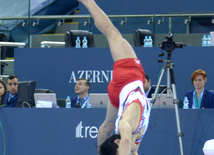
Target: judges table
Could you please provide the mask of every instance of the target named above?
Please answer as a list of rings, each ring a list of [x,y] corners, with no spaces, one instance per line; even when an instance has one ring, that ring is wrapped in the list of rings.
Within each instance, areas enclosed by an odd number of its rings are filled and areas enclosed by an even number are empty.
[[[0,115],[1,128],[0,137],[0,154],[4,155],[4,151],[6,151],[6,155],[54,155],[88,154],[89,155],[96,154],[96,141],[98,129],[105,117],[106,109],[65,109],[67,108],[53,109],[19,108],[0,108]],[[174,109],[152,109],[149,127],[140,146],[139,153],[141,155],[145,154],[148,155],[179,155],[180,153],[179,140],[177,136],[177,129]],[[214,110],[205,109],[203,110],[193,110],[191,109],[187,110],[179,109],[181,124],[181,129],[184,134],[183,140],[184,154],[189,155],[203,155],[202,149],[205,141],[214,138]]]

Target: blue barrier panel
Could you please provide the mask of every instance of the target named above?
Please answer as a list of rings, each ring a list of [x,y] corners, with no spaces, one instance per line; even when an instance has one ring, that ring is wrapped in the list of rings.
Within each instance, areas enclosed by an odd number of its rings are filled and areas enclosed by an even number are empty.
[[[106,93],[108,84],[112,77],[113,60],[112,59],[108,48],[90,48],[86,49],[64,48],[19,48],[15,50],[14,73],[18,76],[20,81],[31,80],[37,80],[36,88],[50,89],[54,91],[58,98],[66,98],[66,95],[75,96],[74,88],[76,79],[80,77],[87,78],[91,83],[90,93]],[[187,47],[182,49],[175,49],[172,53],[172,61],[175,65],[174,68],[175,80],[178,99],[183,100],[185,92],[193,88],[190,78],[192,73],[197,69],[202,69],[206,71],[208,76],[208,80],[205,88],[213,90],[214,86],[212,79],[214,79],[213,69],[214,67],[213,61],[214,53],[214,47]],[[139,48],[134,48],[138,57],[141,61],[145,72],[148,73],[151,79],[152,85],[156,85],[158,81],[158,76],[163,64],[156,61],[159,59],[158,55],[162,50],[156,47],[152,48]],[[161,85],[166,85],[167,81],[165,72]]]
[[[75,154],[85,154],[88,152],[95,154],[96,152],[97,137],[98,129],[105,117],[105,109],[92,109],[86,110],[80,109],[76,110],[72,109],[34,109],[36,108],[29,109],[5,108],[0,110],[0,120],[2,124],[4,130],[6,141],[6,154],[17,155],[29,154],[36,155],[49,155],[47,154],[55,155],[64,154],[62,155]],[[0,154],[4,155],[3,154],[3,138],[1,132],[0,137]]]
[[[106,109],[68,109],[64,108],[56,109],[17,108],[0,108],[0,119],[4,132],[6,143],[6,155],[29,155],[27,154],[36,155],[56,155],[85,154],[92,155],[96,154],[97,135],[99,127],[105,118]],[[171,155],[179,155],[180,153],[179,141],[177,135],[177,130],[174,109],[154,109],[151,114],[150,123],[147,132],[144,137],[140,146],[139,154],[158,155],[158,154]],[[185,110],[181,109],[180,111],[181,129],[184,134],[183,140],[184,148],[184,154],[189,155],[201,155],[203,146],[206,140],[213,139],[214,137],[214,122],[213,124],[214,111],[209,109],[191,110],[193,109]],[[0,132],[0,154],[3,155],[4,147],[4,140],[2,132]]]

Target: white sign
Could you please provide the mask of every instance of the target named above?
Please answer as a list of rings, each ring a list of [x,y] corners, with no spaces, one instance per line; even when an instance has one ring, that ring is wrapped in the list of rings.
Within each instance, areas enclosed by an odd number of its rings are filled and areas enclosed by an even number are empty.
[[[99,129],[95,126],[90,126],[92,127],[88,126],[84,126],[82,125],[82,121],[79,121],[81,122],[77,125],[76,130],[76,138],[87,138],[88,136],[92,138],[97,138],[98,130]]]

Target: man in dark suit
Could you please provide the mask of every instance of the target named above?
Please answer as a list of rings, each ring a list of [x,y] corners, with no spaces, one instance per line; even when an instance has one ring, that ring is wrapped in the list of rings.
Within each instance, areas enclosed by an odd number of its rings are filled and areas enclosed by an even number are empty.
[[[75,92],[77,95],[76,97],[72,98],[71,99],[71,107],[73,108],[77,107],[75,108],[88,108],[92,107],[90,105],[90,99],[89,95],[90,83],[87,79],[82,78],[78,78],[80,79],[77,79],[75,86]]]
[[[7,79],[7,87],[8,91],[6,95],[5,94],[4,104],[5,106],[14,107],[15,107],[17,103],[17,99],[18,85],[18,77],[14,75],[10,75]]]
[[[148,98],[152,98],[151,94],[152,95],[155,91],[155,88],[151,86],[151,80],[148,75],[148,74],[145,73],[145,83],[144,87],[145,93],[147,97]]]

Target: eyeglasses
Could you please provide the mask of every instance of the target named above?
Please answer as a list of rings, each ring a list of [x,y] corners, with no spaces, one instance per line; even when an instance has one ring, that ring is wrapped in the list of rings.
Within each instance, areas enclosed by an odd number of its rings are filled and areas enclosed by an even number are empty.
[[[17,83],[8,83],[9,86],[13,86],[11,85],[17,86],[19,84]]]

